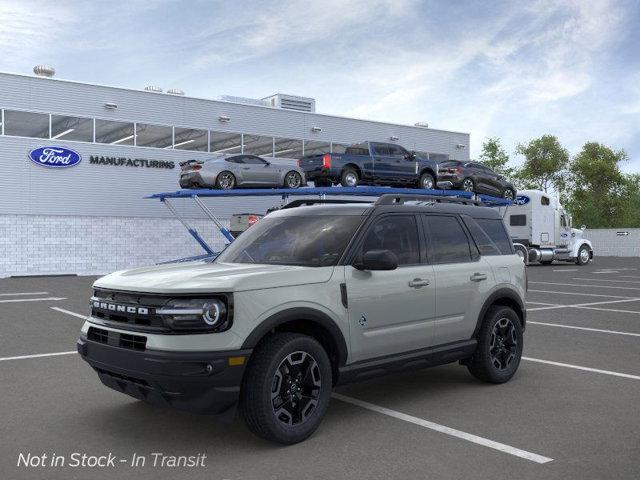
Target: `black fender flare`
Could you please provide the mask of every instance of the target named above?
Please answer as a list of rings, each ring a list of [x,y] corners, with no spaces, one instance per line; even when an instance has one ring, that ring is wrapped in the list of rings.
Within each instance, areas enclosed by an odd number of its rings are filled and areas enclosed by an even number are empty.
[[[333,319],[323,312],[312,308],[304,307],[294,307],[275,313],[260,323],[248,336],[242,345],[241,349],[251,349],[255,348],[262,338],[275,328],[286,323],[294,321],[306,321],[321,327],[329,334],[335,346],[338,359],[338,365],[341,366],[346,363],[348,353],[347,344],[342,332]]]
[[[517,293],[517,292],[507,288],[501,288],[491,293],[491,294],[486,300],[482,307],[478,317],[476,326],[473,333],[472,338],[476,338],[482,324],[482,322],[489,308],[495,303],[500,303],[500,300],[505,299],[518,305],[520,312],[515,313],[521,313],[520,318],[523,330],[525,329],[526,323],[526,308],[523,301]]]

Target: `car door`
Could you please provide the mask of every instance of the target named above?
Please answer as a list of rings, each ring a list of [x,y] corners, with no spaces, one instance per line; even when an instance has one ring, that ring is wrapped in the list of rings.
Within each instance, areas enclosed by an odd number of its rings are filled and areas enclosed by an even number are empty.
[[[386,144],[370,143],[370,152],[374,162],[373,177],[375,182],[382,183],[388,183],[392,177],[393,173],[392,163],[395,159],[390,156],[389,148]]]
[[[387,271],[361,271],[350,265],[345,267],[345,280],[348,299],[348,309],[351,349],[350,358],[353,362],[430,347],[434,340],[435,328],[434,324],[435,306],[434,278],[433,267],[426,263],[426,256],[420,245],[418,219],[412,214],[386,214],[373,220],[361,235],[355,249],[354,261],[358,260],[365,251],[380,249],[391,250],[398,258],[398,269]]]
[[[493,281],[493,273],[490,267],[480,256],[475,244],[471,239],[461,221],[456,215],[446,215],[426,214],[421,217],[426,234],[429,259],[434,268],[436,305],[435,344],[440,345],[470,339],[476,326],[479,311]]]
[[[278,169],[271,163],[255,155],[245,155],[242,157],[244,164],[241,168],[242,172],[247,184],[259,186],[268,185],[274,185],[277,183]]]
[[[502,176],[491,169],[483,165],[480,165],[480,168],[486,178],[486,182],[489,194],[493,195],[500,196],[502,192]]]
[[[475,185],[475,189],[476,193],[480,193],[489,194],[492,190],[488,184],[488,180],[485,172],[480,164],[474,162],[470,162],[465,165],[467,172],[466,176],[470,176],[473,180]]]
[[[391,160],[390,163],[391,169],[393,173],[393,177],[402,183],[411,183],[417,181],[417,160],[405,149],[398,145],[388,145],[389,152]]]

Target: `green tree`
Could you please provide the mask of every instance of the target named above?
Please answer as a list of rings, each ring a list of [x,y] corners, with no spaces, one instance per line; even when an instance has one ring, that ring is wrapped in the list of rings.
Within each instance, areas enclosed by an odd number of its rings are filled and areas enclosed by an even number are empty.
[[[516,175],[522,187],[540,189],[547,192],[552,188],[559,194],[565,189],[567,178],[567,168],[569,161],[569,153],[559,142],[556,136],[550,135],[544,135],[539,138],[531,140],[526,144],[519,144],[516,149],[516,153],[525,156],[524,163]]]
[[[608,147],[597,142],[587,142],[579,153],[574,157],[569,168],[571,184],[568,205],[574,217],[575,224],[585,224],[593,228],[614,227],[622,226],[625,221],[625,216],[631,213],[632,206],[629,202],[629,196],[638,189],[638,182],[632,178],[626,178],[620,170],[619,163],[626,160],[627,156],[624,150],[615,151]]]
[[[514,168],[508,166],[510,158],[503,147],[499,138],[497,137],[491,137],[485,139],[479,159],[481,163],[498,173],[507,177],[511,177],[514,173]]]
[[[618,227],[640,228],[640,174],[631,174],[624,176],[623,211]]]

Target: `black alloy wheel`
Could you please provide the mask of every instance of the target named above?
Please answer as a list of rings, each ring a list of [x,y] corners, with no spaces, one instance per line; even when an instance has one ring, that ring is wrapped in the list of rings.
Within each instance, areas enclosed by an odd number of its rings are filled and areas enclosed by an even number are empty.
[[[491,362],[497,370],[503,371],[507,369],[516,357],[518,349],[518,341],[515,327],[512,320],[506,317],[502,317],[494,325],[491,337],[490,350]]]
[[[284,358],[274,374],[271,393],[272,405],[274,414],[277,419],[287,425],[297,425],[306,421],[317,406],[321,387],[321,373],[317,362],[312,355],[303,351],[296,351]]]

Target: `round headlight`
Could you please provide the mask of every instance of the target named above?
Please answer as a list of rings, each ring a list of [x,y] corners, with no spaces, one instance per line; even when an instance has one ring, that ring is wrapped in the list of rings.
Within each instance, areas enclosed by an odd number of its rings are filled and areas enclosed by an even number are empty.
[[[219,321],[225,317],[226,311],[225,305],[219,301],[215,300],[205,304],[203,307],[203,319],[205,323],[211,326],[215,326]]]

